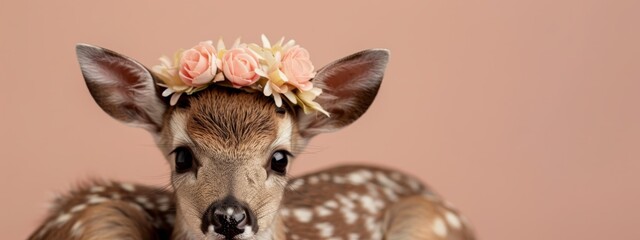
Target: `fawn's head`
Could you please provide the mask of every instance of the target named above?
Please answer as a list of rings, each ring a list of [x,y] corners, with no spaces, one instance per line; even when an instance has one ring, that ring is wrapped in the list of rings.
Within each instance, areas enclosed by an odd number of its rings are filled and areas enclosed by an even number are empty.
[[[324,91],[316,100],[329,113],[330,117],[317,113],[306,114],[296,107],[276,107],[272,99],[262,95],[226,87],[212,87],[183,98],[176,106],[171,106],[156,83],[156,77],[141,64],[127,57],[106,49],[82,44],[77,46],[77,54],[84,78],[93,97],[100,107],[111,116],[127,124],[144,128],[151,133],[172,167],[171,182],[175,191],[177,214],[174,236],[187,237],[212,237],[216,239],[248,239],[269,235],[288,180],[286,175],[293,157],[302,152],[309,139],[320,133],[337,130],[353,122],[365,112],[377,94],[388,58],[388,50],[365,50],[336,61],[319,70],[312,82]]]

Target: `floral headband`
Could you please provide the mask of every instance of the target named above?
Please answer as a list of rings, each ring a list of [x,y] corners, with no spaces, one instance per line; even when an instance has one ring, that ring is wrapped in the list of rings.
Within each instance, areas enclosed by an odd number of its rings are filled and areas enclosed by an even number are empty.
[[[162,82],[157,84],[166,88],[161,95],[170,98],[170,104],[175,105],[180,97],[185,93],[189,95],[215,85],[233,87],[252,92],[261,92],[266,96],[273,96],[276,106],[281,107],[284,99],[291,104],[300,106],[306,114],[316,110],[330,116],[314,99],[322,93],[321,89],[313,86],[311,79],[315,76],[314,67],[310,60],[308,51],[296,44],[293,39],[283,44],[284,38],[272,45],[265,35],[261,35],[263,45],[241,43],[237,39],[231,48],[227,49],[221,38],[215,48],[212,41],[204,41],[190,49],[177,51],[172,59],[166,56],[160,58],[161,64],[154,66],[152,70]]]

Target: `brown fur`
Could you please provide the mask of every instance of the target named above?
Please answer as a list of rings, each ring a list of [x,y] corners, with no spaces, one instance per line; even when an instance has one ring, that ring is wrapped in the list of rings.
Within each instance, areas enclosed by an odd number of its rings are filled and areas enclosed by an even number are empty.
[[[395,171],[367,166],[345,166],[320,171],[292,179],[290,185],[287,189],[278,214],[273,223],[272,237],[276,240],[289,239],[321,239],[317,223],[329,223],[336,228],[331,236],[347,239],[354,233],[361,239],[419,239],[474,240],[470,227],[459,213],[428,188],[416,182],[414,178]],[[178,227],[166,221],[175,217],[173,193],[138,185],[133,185],[133,191],[125,190],[120,183],[96,182],[90,185],[85,185],[58,199],[58,205],[52,210],[52,214],[39,229],[28,239],[124,239],[124,235],[132,239],[168,239],[171,232],[180,232],[173,229]],[[374,213],[369,212],[358,197],[367,195],[375,197],[384,202],[384,206]],[[62,214],[71,212],[72,208],[85,203],[87,207],[74,213],[70,219],[61,225],[49,224]],[[351,201],[354,205],[353,211],[358,213],[357,219],[351,223],[346,220],[343,208],[347,205],[342,201]],[[349,180],[350,174],[371,172],[371,178],[364,184],[355,184]],[[293,212],[297,209],[310,209],[314,216],[311,222],[301,222]],[[434,221],[440,221],[447,230],[445,237],[435,234]],[[104,202],[88,204],[89,195],[107,198]],[[448,212],[459,220],[459,226],[452,225],[444,216]],[[171,239],[187,239],[190,235],[183,233],[175,233]],[[322,207],[332,212],[330,214],[319,216],[318,207]],[[378,179],[378,175],[384,175],[397,186],[389,185],[389,182]],[[81,234],[71,235],[73,226],[79,223],[80,227],[76,230]],[[92,187],[105,187],[102,192],[91,192]],[[162,203],[170,205],[165,212],[159,209]],[[154,203],[152,206],[140,203],[139,197],[145,197],[145,203]],[[338,205],[334,207],[325,205],[329,201],[336,201]],[[392,198],[385,192],[393,190],[397,198]],[[374,229],[368,229],[369,219],[373,219]],[[329,192],[339,194],[343,197],[338,198]],[[114,193],[119,193],[116,200]],[[297,185],[301,180],[303,185]]]
[[[175,217],[175,206],[172,194],[161,189],[137,185],[123,184],[118,182],[100,181],[91,181],[80,185],[65,195],[59,197],[55,201],[50,215],[39,228],[28,239],[168,239],[171,233],[173,222],[167,221]]]
[[[172,164],[173,160],[170,152],[177,147],[186,146],[192,150],[197,161],[198,169],[196,173],[172,174],[172,185],[177,195],[178,220],[185,224],[176,226],[175,234],[199,231],[199,223],[203,213],[210,204],[231,195],[248,204],[258,218],[259,229],[269,228],[283,194],[287,178],[267,171],[271,154],[275,151],[281,149],[294,152],[293,143],[290,139],[286,145],[272,146],[280,127],[284,121],[292,121],[293,112],[278,113],[271,99],[254,93],[231,89],[214,87],[200,92],[192,96],[182,106],[171,108],[165,118],[165,124],[158,139],[160,147],[166,155],[170,156],[168,160]],[[293,132],[296,125],[291,125],[286,131]]]

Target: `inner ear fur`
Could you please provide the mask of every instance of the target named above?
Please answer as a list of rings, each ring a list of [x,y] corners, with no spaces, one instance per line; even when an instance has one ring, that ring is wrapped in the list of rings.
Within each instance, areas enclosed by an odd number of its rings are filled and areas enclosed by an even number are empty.
[[[337,130],[350,124],[363,115],[372,103],[379,90],[389,56],[389,51],[385,49],[369,49],[353,54],[329,64],[318,71],[316,77],[312,80],[314,85],[322,89],[323,93],[316,98],[316,102],[320,104],[324,109],[330,113],[330,118],[320,113],[305,114],[301,112],[298,114],[299,118],[299,130],[302,136],[308,138],[324,132],[331,132]]]
[[[162,118],[167,105],[160,95],[159,90],[151,73],[143,65],[132,59],[111,50],[86,44],[77,44],[76,51],[81,70],[89,91],[96,102],[104,111],[114,118],[129,125],[144,128],[154,133],[159,131],[162,125]]]

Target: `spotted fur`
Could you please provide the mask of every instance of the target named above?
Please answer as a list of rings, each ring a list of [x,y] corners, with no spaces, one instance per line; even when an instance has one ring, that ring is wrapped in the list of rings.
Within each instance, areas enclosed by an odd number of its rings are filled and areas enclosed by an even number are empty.
[[[325,170],[292,179],[288,185],[282,204],[278,211],[278,219],[271,236],[274,239],[345,239],[392,239],[465,240],[474,239],[471,228],[466,219],[455,209],[430,189],[414,178],[396,171],[366,166],[345,166]],[[172,192],[162,189],[117,182],[96,181],[81,186],[56,200],[50,215],[39,228],[28,238],[34,240],[49,239],[169,239],[175,223],[175,199]]]

